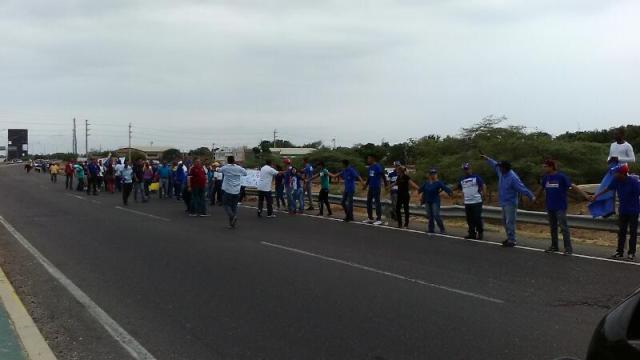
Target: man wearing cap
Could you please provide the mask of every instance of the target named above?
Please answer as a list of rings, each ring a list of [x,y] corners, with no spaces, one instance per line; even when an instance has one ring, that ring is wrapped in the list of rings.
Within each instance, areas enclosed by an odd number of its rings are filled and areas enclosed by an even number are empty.
[[[572,246],[570,236],[570,231],[567,222],[567,190],[572,189],[580,194],[587,199],[590,197],[574,184],[570,180],[565,174],[557,170],[557,166],[554,160],[549,159],[544,161],[543,166],[543,175],[540,182],[541,187],[535,192],[538,199],[544,190],[545,194],[545,207],[547,211],[549,222],[551,237],[551,246],[545,251],[548,253],[559,251],[558,238],[558,226],[562,233],[564,248],[564,255],[572,255]]]
[[[535,201],[535,196],[522,182],[518,176],[511,168],[511,163],[508,161],[497,161],[483,154],[481,155],[496,172],[499,180],[498,185],[499,202],[502,209],[503,217],[503,224],[507,238],[502,244],[504,247],[514,247],[517,241],[516,236],[516,227],[518,200],[518,196],[522,194],[528,197],[531,201]]]
[[[600,196],[609,191],[614,191],[618,194],[619,202],[619,221],[618,244],[616,253],[611,257],[615,259],[620,259],[624,257],[624,249],[626,240],[627,230],[629,235],[628,260],[633,261],[635,257],[637,239],[638,217],[640,213],[640,183],[636,176],[628,176],[629,169],[627,164],[621,164],[615,170],[614,179],[606,189],[593,196],[590,200],[594,201]]]
[[[369,155],[367,158],[368,168],[368,176],[366,182],[363,187],[364,189],[368,188],[367,197],[367,209],[368,219],[363,221],[367,223],[377,225],[381,225],[382,223],[381,219],[382,215],[382,207],[380,198],[381,190],[381,180],[383,181],[386,187],[388,184],[387,178],[384,174],[384,170],[373,155]],[[373,218],[373,203],[375,202],[376,221]]]
[[[464,163],[462,166],[463,175],[458,181],[456,188],[456,190],[462,190],[463,196],[466,219],[468,227],[468,235],[464,238],[483,240],[483,222],[482,218],[483,200],[483,195],[485,192],[485,184],[481,177],[473,173],[470,163]]]

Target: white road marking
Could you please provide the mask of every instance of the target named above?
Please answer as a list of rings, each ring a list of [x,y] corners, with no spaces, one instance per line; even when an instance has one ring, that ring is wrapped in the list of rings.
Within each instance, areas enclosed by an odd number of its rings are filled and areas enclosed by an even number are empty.
[[[78,302],[82,304],[89,313],[106,329],[108,333],[124,347],[131,355],[134,359],[155,360],[155,357],[148,352],[144,347],[103,310],[97,304],[58,269],[46,258],[21,234],[7,221],[4,217],[0,216],[0,221],[19,243],[34,256],[52,276],[66,288]]]
[[[147,217],[156,219],[169,222],[171,221],[171,219],[158,216],[139,211],[126,208],[119,206],[115,206],[115,208],[121,210],[125,211],[139,215],[145,216]]]
[[[629,265],[640,266],[640,262],[613,259],[587,255],[573,253],[570,257],[580,258]],[[427,232],[418,230],[401,228],[385,225],[376,225],[354,221],[349,224],[353,224],[378,228],[382,228],[394,231],[400,231],[419,234],[427,234]],[[494,242],[486,240],[466,239],[463,237],[446,234],[433,234],[433,236],[453,239],[458,240],[462,240],[466,242],[473,242],[488,245],[501,246],[501,243]],[[321,216],[309,214],[298,214],[295,216],[302,216],[330,221],[337,221],[342,222],[342,219]],[[530,247],[518,245],[512,249],[519,249],[538,252],[544,252],[544,249]],[[258,208],[254,206],[243,205],[242,207],[254,209]],[[286,213],[286,211],[274,210],[274,212],[279,212]]]
[[[324,260],[345,265],[359,269],[368,271],[411,282],[426,286],[435,288],[458,294],[467,296],[491,302],[502,304],[505,301],[480,294],[427,282],[422,280],[401,275],[352,262],[322,255],[277,244],[261,241],[262,245],[274,247],[291,252],[314,257]]]
[[[67,193],[65,193],[65,195],[77,198],[78,199],[85,200],[85,198],[81,196],[73,194]]]

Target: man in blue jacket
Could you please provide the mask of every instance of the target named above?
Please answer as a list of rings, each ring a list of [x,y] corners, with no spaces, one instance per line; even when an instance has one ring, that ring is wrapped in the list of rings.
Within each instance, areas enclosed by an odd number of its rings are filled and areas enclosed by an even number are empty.
[[[497,161],[483,154],[480,154],[496,172],[499,180],[498,187],[499,203],[502,209],[503,217],[503,224],[507,238],[502,244],[504,247],[514,247],[516,244],[516,227],[518,200],[520,194],[527,196],[530,201],[535,201],[535,196],[522,182],[518,176],[511,168],[511,163],[508,161]]]

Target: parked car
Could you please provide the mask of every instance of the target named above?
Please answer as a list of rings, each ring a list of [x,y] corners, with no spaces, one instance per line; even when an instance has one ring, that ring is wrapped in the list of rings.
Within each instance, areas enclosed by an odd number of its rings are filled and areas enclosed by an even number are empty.
[[[634,293],[610,311],[599,323],[593,335],[588,349],[587,360],[636,360],[640,359],[640,289],[637,289]],[[556,360],[575,360],[572,358],[562,358]]]

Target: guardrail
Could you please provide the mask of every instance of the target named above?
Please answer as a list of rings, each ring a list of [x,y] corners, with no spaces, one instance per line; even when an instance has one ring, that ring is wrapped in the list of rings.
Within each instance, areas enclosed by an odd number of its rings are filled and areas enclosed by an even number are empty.
[[[611,218],[603,219],[595,219],[587,215],[570,215],[567,215],[568,224],[570,228],[593,230],[597,231],[618,232],[617,220]],[[549,224],[546,212],[540,212],[524,210],[518,210],[518,222],[532,224],[545,225]],[[447,218],[465,218],[465,206],[455,205],[450,206],[442,206],[440,210],[441,216]],[[483,206],[483,219],[502,220],[502,213],[501,208],[490,206]],[[424,207],[410,204],[410,215],[415,216],[426,217],[426,211]],[[362,208],[366,208],[366,198],[358,197],[354,197],[354,207]],[[329,195],[329,202],[332,204],[341,204],[342,197],[338,195]],[[257,196],[257,190],[253,189],[246,189],[247,194]],[[390,200],[382,200],[383,206],[390,206]],[[314,197],[317,201],[317,193],[314,193]]]

